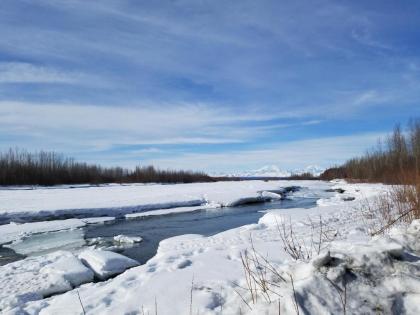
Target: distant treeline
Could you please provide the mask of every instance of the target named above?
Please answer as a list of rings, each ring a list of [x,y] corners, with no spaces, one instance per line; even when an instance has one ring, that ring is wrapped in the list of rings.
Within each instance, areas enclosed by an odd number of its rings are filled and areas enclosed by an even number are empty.
[[[316,176],[314,175],[310,172],[303,172],[305,173],[296,174],[292,174],[285,179],[292,180],[315,180],[319,179],[319,176]]]
[[[409,121],[406,132],[403,132],[399,125],[395,126],[393,133],[386,138],[384,142],[379,141],[378,146],[369,151],[363,156],[351,159],[341,166],[328,169],[321,175],[321,179],[329,180],[335,178],[344,178],[369,182],[379,182],[391,184],[406,184],[419,183],[420,173],[420,119]]]
[[[62,184],[77,184],[126,183],[149,183],[153,182],[160,183],[181,183],[204,182],[214,181],[214,179],[204,173],[187,171],[163,170],[156,169],[152,166],[137,167],[133,170],[117,167],[104,167],[76,161],[72,158],[69,158],[54,152],[43,152],[31,153],[27,151],[18,149],[11,149],[8,151],[0,154],[0,185],[43,185],[48,186]]]

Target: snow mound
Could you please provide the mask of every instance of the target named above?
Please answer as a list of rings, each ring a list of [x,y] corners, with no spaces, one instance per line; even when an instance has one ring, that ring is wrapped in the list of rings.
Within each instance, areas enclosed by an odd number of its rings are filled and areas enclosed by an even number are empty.
[[[296,304],[301,312],[312,314],[373,314],[377,313],[386,314],[420,314],[420,252],[411,250],[418,245],[420,238],[420,219],[413,222],[408,229],[396,229],[393,236],[382,236],[365,243],[355,244],[345,241],[333,243],[330,250],[321,253],[309,262],[299,262],[278,267],[279,273],[285,279],[277,284],[276,294],[285,297],[280,310],[282,314],[294,314]],[[254,308],[260,313],[278,311],[276,306],[261,303]]]
[[[0,293],[0,311],[6,310],[27,302],[41,299],[51,295],[68,291],[74,287],[93,280],[93,272],[82,264],[71,252],[58,251],[51,254],[37,257],[33,257],[5,265],[0,267],[1,288]]]
[[[98,278],[103,280],[108,278],[114,275],[119,274],[123,272],[127,269],[138,265],[138,262],[134,260],[119,254],[110,251],[106,251],[96,250],[89,249],[84,251],[79,254],[79,259],[86,265],[93,270],[95,274]]]

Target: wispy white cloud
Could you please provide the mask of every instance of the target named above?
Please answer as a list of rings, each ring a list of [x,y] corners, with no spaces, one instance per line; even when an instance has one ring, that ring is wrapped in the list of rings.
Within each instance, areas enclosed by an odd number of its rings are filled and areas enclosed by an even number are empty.
[[[352,30],[351,35],[352,38],[361,44],[364,45],[374,48],[384,50],[391,50],[394,48],[390,45],[373,38],[373,36],[370,31],[368,27],[360,27],[362,28]]]
[[[378,138],[384,137],[386,133],[364,133],[348,136],[328,137],[273,144],[268,149],[261,149],[229,151],[221,153],[208,153],[204,154],[192,153],[183,154],[169,158],[165,157],[161,158],[147,159],[141,162],[157,165],[164,168],[183,168],[196,169],[208,171],[236,171],[254,169],[266,165],[275,164],[286,170],[290,170],[305,167],[311,164],[327,167],[340,164],[349,158],[361,154],[366,150],[377,143]],[[133,165],[136,161],[125,161],[129,165]]]
[[[81,76],[76,74],[71,74],[60,72],[56,70],[45,67],[34,66],[34,65],[27,63],[9,62],[4,63],[0,63],[0,83],[74,83],[79,81]]]
[[[103,149],[119,145],[188,144],[215,144],[238,143],[250,141],[267,132],[259,125],[280,117],[267,113],[257,113],[250,109],[239,114],[228,108],[219,108],[206,104],[183,103],[177,104],[147,104],[136,106],[108,106],[69,104],[45,104],[1,101],[0,106],[0,131],[14,139],[18,137],[28,139],[25,141],[52,147],[58,143],[65,143],[75,145],[81,144]],[[10,146],[13,140],[3,142],[3,146]],[[303,121],[302,124],[312,124],[316,121]],[[27,142],[19,145],[27,145]]]
[[[86,74],[81,72],[59,70],[53,67],[45,66],[40,66],[29,63],[19,62],[0,62],[0,83],[46,83],[75,84],[91,86],[94,85],[104,85],[106,81],[95,76]]]

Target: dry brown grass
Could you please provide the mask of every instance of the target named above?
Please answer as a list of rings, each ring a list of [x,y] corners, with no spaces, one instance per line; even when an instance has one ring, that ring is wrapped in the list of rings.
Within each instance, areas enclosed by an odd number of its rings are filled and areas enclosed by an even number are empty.
[[[294,230],[293,223],[289,220],[289,222],[284,221],[280,224],[276,221],[279,234],[282,241],[284,251],[292,258],[295,260],[309,261],[314,255],[318,255],[324,249],[337,237],[338,231],[327,224],[322,220],[322,216],[319,216],[319,220],[313,220],[309,217],[306,224],[310,229],[310,234],[308,242],[303,237],[298,237]]]
[[[300,314],[298,301],[294,285],[294,280],[292,274],[287,274],[288,279],[285,278],[283,273],[276,269],[276,267],[264,256],[257,252],[251,241],[252,246],[250,250],[241,254],[241,260],[245,276],[246,286],[242,287],[235,283],[235,287],[242,290],[242,292],[235,290],[241,299],[250,310],[252,310],[250,303],[255,304],[258,303],[259,299],[263,299],[266,303],[271,304],[276,302],[278,306],[278,313],[281,314],[281,301],[282,295],[278,293],[283,284],[289,283],[288,287],[290,287],[293,304],[296,314]],[[247,295],[251,297],[251,302],[247,303]]]
[[[376,197],[372,200],[366,200],[361,207],[362,214],[369,232],[372,236],[385,233],[387,231],[396,224],[408,224],[416,219],[420,219],[420,183],[409,185],[402,185],[392,186],[389,191]]]
[[[278,269],[269,259],[267,255],[263,255],[256,250],[252,238],[250,238],[251,248],[245,251],[240,255],[245,278],[245,286],[241,286],[235,283],[233,288],[251,311],[253,306],[261,300],[269,304],[277,303],[279,314],[281,309],[281,299],[285,297],[278,292],[288,292],[287,294],[291,300],[296,314],[300,314],[300,309],[295,289],[293,276]],[[319,220],[314,220],[308,219],[307,224],[311,232],[305,238],[298,236],[291,221],[283,221],[277,224],[278,231],[285,253],[289,255],[293,260],[308,261],[327,247],[329,243],[337,237],[338,232],[327,225],[320,215]]]

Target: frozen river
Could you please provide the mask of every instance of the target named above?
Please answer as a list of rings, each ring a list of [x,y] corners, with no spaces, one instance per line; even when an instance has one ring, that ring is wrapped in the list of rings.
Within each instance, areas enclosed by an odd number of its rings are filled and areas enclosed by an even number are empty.
[[[62,249],[78,252],[89,245],[118,252],[137,261],[142,264],[155,255],[160,241],[175,236],[187,234],[199,234],[207,236],[248,224],[257,223],[264,210],[286,208],[307,208],[315,206],[317,198],[311,197],[294,197],[294,198],[234,207],[212,208],[182,213],[174,213],[128,219],[118,219],[100,224],[95,224],[75,229],[54,232],[34,234],[15,243],[0,248],[1,264],[21,259],[27,256],[36,256]],[[117,243],[113,238],[118,235],[134,236],[143,238],[141,242],[132,244]]]

